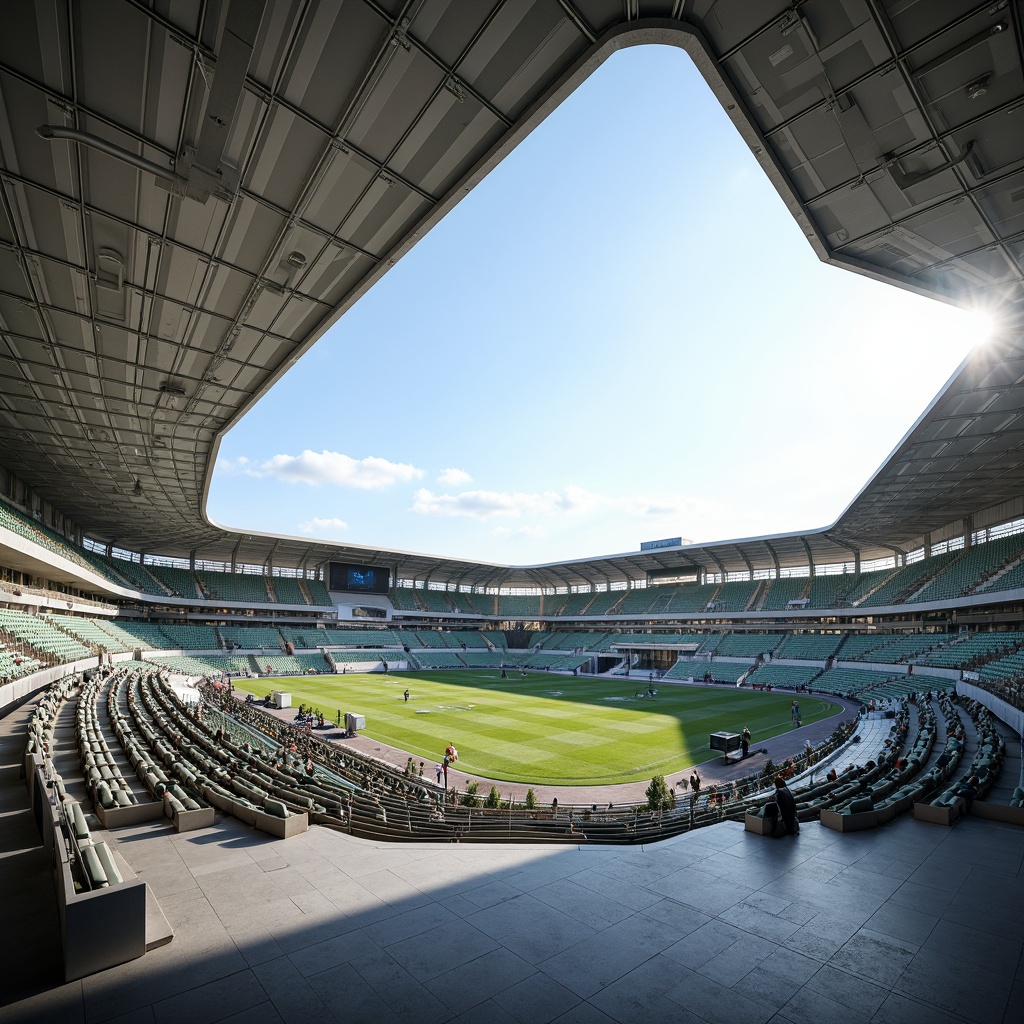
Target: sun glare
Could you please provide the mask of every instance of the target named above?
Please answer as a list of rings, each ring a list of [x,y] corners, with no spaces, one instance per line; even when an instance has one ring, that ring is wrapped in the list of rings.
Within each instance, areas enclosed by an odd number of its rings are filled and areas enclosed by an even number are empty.
[[[990,345],[999,332],[999,324],[998,317],[992,312],[985,310],[968,310],[964,318],[964,326],[968,334],[972,349],[980,349]]]

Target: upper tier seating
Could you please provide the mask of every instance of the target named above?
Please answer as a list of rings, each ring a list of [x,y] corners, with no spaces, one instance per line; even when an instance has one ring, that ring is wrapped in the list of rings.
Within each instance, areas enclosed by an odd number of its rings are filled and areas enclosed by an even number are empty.
[[[898,570],[892,568],[859,573],[856,584],[847,591],[845,598],[846,606],[855,607],[869,593],[897,574]]]
[[[998,574],[976,587],[974,592],[988,594],[996,592],[1014,590],[1024,588],[1024,560],[1013,565],[1009,569]]]
[[[201,591],[194,575],[190,570],[181,568],[165,566],[147,565],[146,569],[175,596],[190,599],[203,599],[204,595]]]
[[[5,528],[57,555],[61,556],[84,568],[96,570],[81,548],[20,510],[0,499],[0,526]],[[111,574],[103,573],[111,578],[116,581],[116,577]]]
[[[911,603],[949,600],[970,592],[1005,564],[1017,560],[1024,552],[1024,536],[1018,534],[974,546],[962,552],[937,576],[917,592],[906,599]]]
[[[329,591],[323,581],[319,580],[304,580],[303,584],[308,592],[313,605],[323,607],[331,607],[333,604]]]
[[[714,600],[721,610],[732,611],[743,611],[747,609],[755,593],[761,585],[761,581],[734,581],[723,583],[715,595]]]
[[[421,608],[416,599],[416,592],[411,588],[399,587],[390,589],[388,596],[395,610],[414,611],[419,611]]]
[[[166,595],[172,592],[168,585],[162,583],[143,565],[138,563],[120,559],[110,559],[110,565],[128,581],[129,585],[143,593]]]
[[[763,601],[760,606],[760,610],[766,611],[773,610],[785,611],[790,602],[802,598],[808,585],[808,580],[804,578],[779,578],[770,581]]]
[[[541,597],[537,595],[501,595],[498,599],[498,606],[497,611],[500,616],[514,619],[537,618],[541,613]]]
[[[625,592],[617,609],[618,613],[626,615],[640,615],[653,613],[653,606],[657,604],[661,595],[655,592],[656,588],[634,588]]]
[[[878,607],[903,601],[921,586],[925,580],[943,569],[958,556],[960,552],[946,552],[946,553],[910,564],[893,574],[875,591],[866,595],[857,602],[857,607]]]
[[[855,573],[839,574],[817,575],[812,578],[808,598],[808,607],[819,609],[845,606],[848,602],[849,596],[858,586],[862,575]]]
[[[273,593],[273,599],[275,603],[290,605],[309,605],[302,590],[299,580],[293,577],[273,576],[266,579]]]
[[[669,592],[667,601],[660,610],[666,613],[693,613],[703,611],[720,588],[720,584],[689,584],[663,588]]]
[[[496,615],[496,595],[486,594],[473,594],[464,592],[450,593],[449,597],[457,611],[481,615]]]
[[[587,610],[595,594],[590,592],[584,593],[574,593],[567,595],[567,598],[558,613],[563,616],[575,616],[587,614]]]
[[[611,612],[618,604],[627,593],[624,589],[614,591],[606,591],[594,594],[593,598],[587,607],[586,615],[602,615]]]
[[[270,603],[271,597],[267,587],[266,577],[262,575],[203,571],[197,570],[194,575],[210,600],[218,600],[250,604]]]
[[[422,603],[424,609],[429,612],[449,613],[455,610],[451,598],[455,596],[439,590],[422,589],[415,592]]]

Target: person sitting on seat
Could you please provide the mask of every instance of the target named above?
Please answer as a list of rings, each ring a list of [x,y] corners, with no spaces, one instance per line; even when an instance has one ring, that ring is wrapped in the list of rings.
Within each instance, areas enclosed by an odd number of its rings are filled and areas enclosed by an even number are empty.
[[[784,779],[780,776],[775,776],[775,798],[779,807],[779,813],[782,824],[787,834],[794,835],[799,834],[799,825],[796,814],[796,802]]]
[[[965,803],[965,813],[969,813],[974,799],[978,795],[979,789],[980,781],[977,775],[971,774],[962,782],[956,791],[956,796],[961,797]]]

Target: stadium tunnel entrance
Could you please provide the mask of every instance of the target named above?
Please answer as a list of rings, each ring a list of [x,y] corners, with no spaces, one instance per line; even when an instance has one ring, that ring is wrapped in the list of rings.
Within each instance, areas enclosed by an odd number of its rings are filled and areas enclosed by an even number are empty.
[[[690,658],[695,655],[700,645],[696,643],[668,644],[663,643],[649,644],[630,642],[612,643],[612,649],[627,657],[630,670],[655,672],[662,677],[675,666],[682,654]]]

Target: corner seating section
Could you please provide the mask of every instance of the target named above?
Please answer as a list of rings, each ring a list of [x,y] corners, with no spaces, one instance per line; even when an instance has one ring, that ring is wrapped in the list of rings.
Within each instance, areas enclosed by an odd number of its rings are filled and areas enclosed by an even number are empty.
[[[68,795],[52,760],[57,717],[76,688],[76,676],[69,675],[53,683],[39,698],[29,722],[24,766],[30,801],[45,849],[52,851],[54,880],[58,906],[65,981],[72,981],[142,956],[146,951],[170,941],[174,935],[146,883],[138,878],[118,853],[112,837],[102,837],[91,828],[82,805]],[[83,727],[88,727],[89,714],[82,718]]]
[[[129,705],[137,723],[162,759],[174,781],[153,764],[146,776],[156,791],[171,804],[172,811],[179,820],[184,819],[182,827],[190,827],[189,816],[199,810],[212,824],[214,807],[268,834],[283,838],[307,830],[309,820],[303,811],[292,812],[269,794],[257,790],[234,772],[231,755],[211,740],[199,736],[180,707],[170,700],[153,675],[135,678],[128,692]]]

